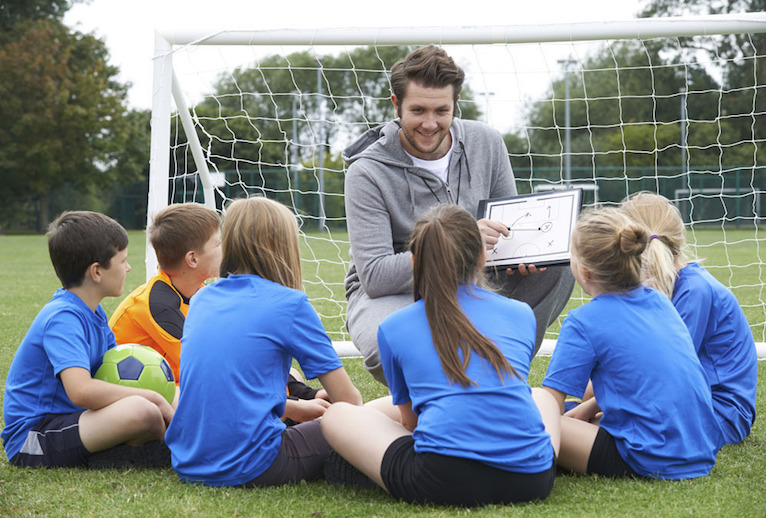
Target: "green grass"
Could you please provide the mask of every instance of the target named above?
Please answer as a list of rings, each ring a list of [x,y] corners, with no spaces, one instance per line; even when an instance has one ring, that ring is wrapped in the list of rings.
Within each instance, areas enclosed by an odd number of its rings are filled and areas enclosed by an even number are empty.
[[[340,488],[317,482],[268,489],[246,490],[183,485],[171,470],[120,470],[93,472],[79,469],[32,470],[15,468],[0,460],[0,516],[311,516],[334,517],[359,516],[522,516],[766,516],[766,435],[764,395],[766,390],[765,363],[760,364],[757,411],[760,416],[750,437],[741,445],[725,447],[719,454],[716,466],[709,477],[681,482],[643,481],[617,481],[559,474],[552,493],[544,502],[505,507],[491,506],[470,510],[425,506],[411,506],[394,501],[382,491]],[[38,311],[59,285],[47,256],[47,250],[43,236],[0,236],[0,382],[4,383],[15,349]],[[751,325],[763,327],[762,265],[713,270],[720,278],[730,276],[740,285],[759,284],[742,292],[752,298]],[[315,255],[327,258],[319,267],[328,269],[327,288],[321,284],[308,288],[322,294],[328,290],[342,298],[344,248],[311,239]],[[703,249],[707,267],[723,264],[719,258],[729,256],[733,265],[753,264],[753,242]],[[360,359],[345,359],[346,368],[367,401],[385,394],[385,390],[366,373]],[[125,294],[144,281],[143,248],[144,238],[142,232],[132,232],[129,259],[134,269],[128,276]],[[533,361],[530,382],[533,386],[541,382],[549,359],[540,356]],[[700,244],[716,243],[721,237],[721,232],[696,231],[696,238]],[[119,299],[104,300],[106,312],[111,315]],[[727,232],[727,243],[739,240],[733,232]],[[328,309],[317,309],[330,314],[334,304],[324,301]],[[487,409],[487,419],[494,419],[491,409]]]

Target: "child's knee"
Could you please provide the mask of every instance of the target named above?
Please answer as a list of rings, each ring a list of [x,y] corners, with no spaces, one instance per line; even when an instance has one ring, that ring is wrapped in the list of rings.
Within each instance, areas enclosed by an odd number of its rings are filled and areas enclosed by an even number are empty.
[[[325,411],[320,422],[322,432],[329,442],[333,436],[344,429],[343,422],[349,411],[353,411],[354,407],[355,406],[344,402],[338,402],[331,405]]]
[[[130,422],[130,427],[137,431],[148,431],[157,430],[162,431],[164,428],[164,420],[160,409],[152,402],[140,396],[131,396],[124,399],[125,409],[125,416]]]

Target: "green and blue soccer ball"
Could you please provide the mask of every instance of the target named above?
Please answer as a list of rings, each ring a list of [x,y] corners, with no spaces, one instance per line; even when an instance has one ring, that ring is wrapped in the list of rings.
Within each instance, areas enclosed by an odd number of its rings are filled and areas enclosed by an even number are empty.
[[[162,395],[170,404],[174,400],[176,386],[172,370],[167,361],[156,351],[150,347],[137,344],[123,344],[110,349],[104,354],[102,364],[96,372],[94,377],[103,381],[131,387],[154,390]]]

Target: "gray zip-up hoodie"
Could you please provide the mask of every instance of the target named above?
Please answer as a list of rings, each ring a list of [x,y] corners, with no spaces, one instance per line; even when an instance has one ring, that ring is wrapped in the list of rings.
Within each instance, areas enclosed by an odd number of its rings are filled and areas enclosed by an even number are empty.
[[[500,133],[483,123],[454,119],[452,124],[455,140],[446,183],[427,170],[414,166],[401,145],[398,120],[370,129],[343,151],[343,158],[349,166],[345,182],[345,205],[351,252],[351,264],[345,280],[346,298],[361,288],[371,298],[412,291],[412,271],[410,253],[406,250],[410,234],[418,217],[436,203],[457,203],[476,216],[480,199],[517,195],[514,177],[503,140]]]

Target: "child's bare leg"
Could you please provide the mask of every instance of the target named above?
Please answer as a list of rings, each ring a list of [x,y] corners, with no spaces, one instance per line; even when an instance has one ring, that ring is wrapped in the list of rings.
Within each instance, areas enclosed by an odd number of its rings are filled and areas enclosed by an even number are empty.
[[[87,410],[82,413],[79,420],[80,435],[84,446],[92,453],[104,450],[125,443],[132,445],[140,445],[153,440],[163,440],[165,431],[165,423],[160,409],[152,402],[140,396],[129,396],[98,410]]]
[[[590,423],[562,415],[561,420],[561,442],[560,453],[558,459],[558,465],[580,474],[587,474],[587,468],[592,448],[598,432],[599,427]]]
[[[298,381],[302,383],[306,383],[301,373],[296,368],[292,367],[291,367],[289,371],[290,375],[291,375]]]
[[[388,417],[385,413],[366,407],[360,407],[345,403],[334,403],[325,413],[321,421],[322,431],[326,439],[336,452],[375,482],[381,487],[385,489],[380,472],[383,458],[389,446],[398,438],[411,434],[402,425]]]
[[[393,420],[400,423],[401,421],[401,414],[398,408],[393,404],[391,395],[388,395],[365,403],[364,407],[374,409],[384,414]]]

